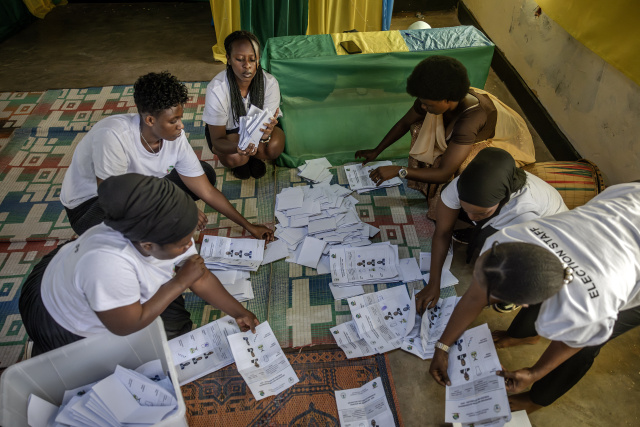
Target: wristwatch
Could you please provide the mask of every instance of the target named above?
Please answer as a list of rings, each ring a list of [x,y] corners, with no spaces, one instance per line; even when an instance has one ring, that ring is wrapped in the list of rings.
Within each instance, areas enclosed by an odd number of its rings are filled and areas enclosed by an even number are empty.
[[[437,348],[445,352],[445,353],[449,353],[450,347],[444,344],[439,341],[437,341],[435,345],[435,348]]]
[[[398,172],[398,176],[403,179],[405,179],[408,173],[408,171],[406,167],[402,167]]]

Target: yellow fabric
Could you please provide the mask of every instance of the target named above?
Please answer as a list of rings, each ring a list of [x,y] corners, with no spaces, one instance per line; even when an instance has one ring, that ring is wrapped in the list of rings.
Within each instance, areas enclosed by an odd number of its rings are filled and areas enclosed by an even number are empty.
[[[348,55],[345,49],[340,46],[340,42],[350,40],[355,42],[360,48],[363,54],[372,53],[403,52],[408,52],[409,49],[399,31],[372,31],[374,32],[342,33],[337,33],[331,34],[338,55]]]
[[[638,55],[638,40],[640,40],[640,26],[637,21],[640,16],[640,0],[619,0],[613,1],[591,0],[536,0],[542,11],[562,27],[575,38],[610,64],[618,69],[634,81],[640,85],[640,55]]]
[[[54,7],[68,4],[67,0],[61,0],[55,5],[52,0],[22,0],[29,10],[31,14],[41,19],[43,19],[47,13],[51,11]]]
[[[489,140],[492,146],[504,149],[512,155],[519,167],[530,163],[535,162],[535,152],[532,138],[527,126],[522,117],[490,93],[479,89],[473,88],[475,92],[489,96],[497,111],[497,119],[494,137]],[[443,154],[447,146],[442,116],[427,113],[422,127],[410,151],[410,156],[427,164],[434,164],[436,158]],[[475,144],[485,142],[481,141]]]
[[[226,53],[224,47],[224,41],[227,36],[234,31],[241,29],[241,17],[240,4],[239,0],[209,0],[214,24],[217,43],[212,48],[214,59],[222,62],[226,64]]]
[[[308,5],[309,8],[308,13],[309,17],[307,31],[307,35],[340,33],[344,31],[355,29],[361,32],[374,31],[380,31],[382,28],[382,0],[309,0]]]

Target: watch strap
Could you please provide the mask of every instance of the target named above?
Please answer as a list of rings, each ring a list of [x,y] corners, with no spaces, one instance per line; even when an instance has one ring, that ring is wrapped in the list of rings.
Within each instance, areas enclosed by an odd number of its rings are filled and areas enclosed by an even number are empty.
[[[439,341],[437,341],[435,345],[435,348],[437,348],[447,353],[449,353],[450,347],[444,344]]]

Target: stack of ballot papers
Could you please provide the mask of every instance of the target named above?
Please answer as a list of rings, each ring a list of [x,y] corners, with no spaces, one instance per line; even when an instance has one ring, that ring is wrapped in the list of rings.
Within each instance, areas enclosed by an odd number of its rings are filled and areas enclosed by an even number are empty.
[[[173,386],[169,378],[164,374],[160,360],[154,360],[143,365],[134,371],[120,366],[116,367],[115,373],[100,381],[71,390],[67,390],[64,394],[62,405],[58,407],[32,394],[29,398],[27,413],[29,425],[33,427],[58,426],[134,426],[154,425],[175,412],[178,406]]]
[[[422,316],[416,312],[416,316],[413,328],[404,338],[401,347],[402,349],[419,357],[424,360],[432,358],[435,350],[435,343],[439,340],[460,297],[452,296],[444,299],[440,298],[434,307],[426,310]]]
[[[504,378],[496,375],[496,371],[501,370],[500,364],[490,331],[486,323],[477,327],[465,331],[462,335],[450,348],[448,369],[447,370],[451,385],[446,387],[445,414],[445,422],[474,423],[484,423],[488,425],[500,427],[511,419],[511,412],[506,390]]]
[[[441,289],[458,284],[459,282],[457,278],[451,273],[450,269],[452,261],[453,255],[451,247],[446,257],[441,271],[440,286]],[[423,271],[427,271],[427,273],[422,276],[425,282],[425,283],[429,283],[430,277],[430,273],[431,253],[425,252],[420,252],[420,269]]]
[[[254,299],[254,294],[250,279],[250,273],[246,271],[236,270],[212,270],[212,272],[220,281],[223,286],[237,301],[242,302]]]
[[[178,381],[181,386],[186,384],[233,363],[234,359],[227,338],[230,335],[241,332],[235,320],[230,316],[225,316],[215,321],[168,341],[169,346],[178,376]]]
[[[495,420],[491,420],[484,422],[471,423],[467,423],[463,424],[454,422],[452,427],[500,427],[504,425],[504,427],[533,427],[529,419],[525,410],[519,410],[521,411],[512,412],[512,416],[511,420],[505,423],[502,419]]]
[[[249,331],[228,336],[229,343],[238,371],[246,382],[256,400],[260,400],[266,397],[276,395],[300,381],[281,348],[268,322],[263,322],[255,328],[255,333]]]
[[[316,159],[308,160],[302,165],[298,167],[298,176],[299,176],[312,183],[323,183],[330,184],[332,180],[333,176],[329,170],[332,165],[330,163],[325,157]]]
[[[415,300],[410,300],[405,286],[399,286],[372,293],[347,299],[353,320],[336,326],[330,329],[336,342],[345,352],[347,358],[353,358],[367,356],[378,353],[383,353],[401,347],[402,342],[408,331],[412,331],[415,318]]]
[[[271,113],[267,107],[263,110],[252,104],[246,116],[239,117],[239,138],[238,149],[245,150],[251,143],[258,147],[259,142],[263,135],[263,132],[259,129],[265,129],[264,123],[270,123],[273,113]]]
[[[349,286],[397,282],[402,280],[402,276],[399,270],[399,264],[398,247],[387,242],[382,242],[363,247],[348,248],[338,247],[330,249],[330,268],[333,286]]]
[[[395,426],[395,421],[386,397],[380,376],[360,387],[354,389],[336,390],[335,395],[339,417],[341,427],[353,427],[374,426],[378,427],[387,426]]]
[[[203,258],[207,267],[211,270],[239,270],[256,271],[262,262],[264,253],[264,241],[255,239],[239,238],[230,238],[215,236],[205,236],[201,245],[200,254]]]
[[[358,192],[359,194],[381,188],[397,186],[401,185],[402,181],[399,177],[395,177],[389,180],[383,182],[378,186],[372,181],[369,175],[371,171],[381,166],[388,166],[392,165],[392,161],[380,161],[378,162],[370,163],[365,166],[359,163],[350,165],[345,165],[344,169],[351,189]]]
[[[319,274],[329,274],[329,252],[331,247],[342,246],[355,247],[371,245],[369,238],[378,233],[379,229],[361,221],[355,208],[357,200],[350,195],[352,191],[339,185],[317,184],[313,186],[301,186],[284,188],[276,197],[275,215],[279,222],[276,226],[275,237],[284,243],[272,244],[267,247],[268,260],[271,261],[284,257],[285,245],[288,256],[287,261],[317,269]],[[275,253],[270,250],[272,245]]]

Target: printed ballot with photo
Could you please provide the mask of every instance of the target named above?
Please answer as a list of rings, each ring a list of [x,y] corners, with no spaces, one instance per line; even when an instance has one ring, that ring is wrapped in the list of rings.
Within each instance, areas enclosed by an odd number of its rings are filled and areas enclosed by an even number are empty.
[[[380,188],[398,186],[402,184],[400,177],[395,177],[389,180],[383,182],[378,186],[372,181],[369,175],[371,171],[376,169],[381,166],[388,166],[392,165],[392,161],[380,161],[378,162],[370,163],[364,166],[360,163],[344,166],[344,170],[348,180],[350,188],[360,194],[363,193]]]
[[[399,261],[398,246],[384,242],[362,247],[351,248],[339,247],[330,250],[330,266],[333,286],[349,286],[373,283],[386,283],[402,281],[398,268]]]
[[[392,427],[396,425],[380,377],[378,377],[358,388],[342,390],[336,390],[335,395],[341,427],[368,427],[372,426],[379,427]]]
[[[464,332],[460,338],[450,347],[449,361],[447,372],[452,386],[446,386],[445,421],[450,422],[473,423],[494,420],[498,425],[503,424],[511,419],[511,413],[506,391],[504,379],[495,374],[501,367],[488,325],[484,324]]]
[[[281,348],[268,322],[265,321],[255,328],[255,333],[249,331],[228,336],[228,338],[238,371],[247,383],[255,399],[260,400],[266,397],[276,395],[300,381]]]
[[[264,111],[252,104],[246,116],[239,117],[239,138],[238,149],[245,150],[250,144],[254,144],[257,147],[264,133],[259,129],[264,129],[264,123],[270,123],[271,118],[273,115],[266,107]]]
[[[217,236],[205,236],[201,245],[200,254],[203,258],[207,267],[212,270],[230,270],[228,269],[241,270],[256,271],[262,262],[264,253],[264,241],[255,239],[241,238],[229,238]]]
[[[222,318],[168,341],[180,386],[184,385],[233,363],[234,359],[227,337],[234,334],[241,332],[236,322],[232,317],[227,315]]]

